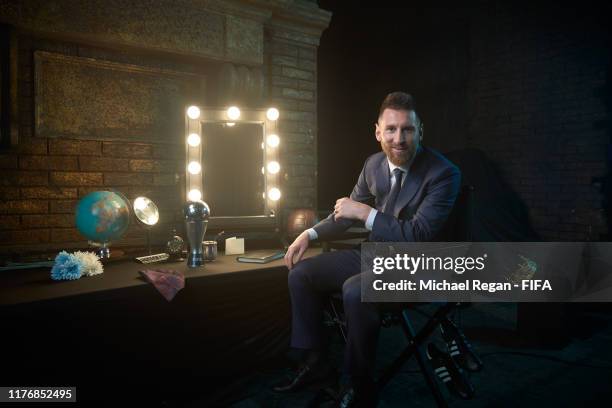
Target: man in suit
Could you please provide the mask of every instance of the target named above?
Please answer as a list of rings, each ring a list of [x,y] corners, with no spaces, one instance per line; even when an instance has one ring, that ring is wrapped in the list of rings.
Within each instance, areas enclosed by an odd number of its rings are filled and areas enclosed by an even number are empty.
[[[330,378],[333,371],[326,361],[322,322],[326,294],[342,291],[344,308],[347,321],[347,343],[345,351],[344,372],[348,380],[343,406],[375,406],[376,399],[373,378],[376,347],[380,324],[380,316],[375,304],[361,302],[360,249],[327,252],[305,260],[301,259],[311,240],[330,238],[344,231],[354,223],[361,221],[370,232],[368,241],[416,242],[432,240],[443,225],[452,209],[460,188],[460,171],[439,153],[421,145],[422,127],[411,96],[402,92],[393,92],[383,100],[375,128],[376,138],[383,150],[368,157],[350,196],[338,199],[331,215],[297,237],[287,250],[285,262],[290,271],[288,280],[292,303],[292,324],[291,347],[305,351],[304,364],[292,379],[274,388],[279,392],[291,392],[308,384]]]

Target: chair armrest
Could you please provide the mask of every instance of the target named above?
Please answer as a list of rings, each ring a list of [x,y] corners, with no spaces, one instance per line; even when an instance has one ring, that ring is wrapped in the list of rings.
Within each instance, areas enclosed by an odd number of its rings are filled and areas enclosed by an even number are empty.
[[[366,239],[369,235],[370,231],[364,228],[356,227],[351,227],[342,234],[331,239],[327,240],[320,240],[322,247],[324,252],[328,252],[333,249],[351,249],[358,245]]]

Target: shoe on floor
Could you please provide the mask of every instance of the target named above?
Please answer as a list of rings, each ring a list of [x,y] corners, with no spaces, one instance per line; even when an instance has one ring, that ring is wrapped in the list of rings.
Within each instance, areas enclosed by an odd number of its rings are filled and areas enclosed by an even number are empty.
[[[469,399],[473,398],[475,391],[473,386],[462,369],[457,364],[450,355],[440,350],[431,342],[427,347],[427,356],[431,363],[434,371],[439,380],[445,384],[451,393],[465,399]]]
[[[301,390],[307,387],[312,388],[323,388],[333,386],[337,380],[337,376],[335,371],[332,366],[327,363],[320,363],[315,365],[304,364],[287,379],[272,387],[273,391],[281,393],[289,393]]]
[[[461,330],[450,320],[444,320],[440,326],[441,333],[447,345],[450,354],[460,367],[468,371],[473,372],[480,371],[484,365],[481,360],[477,355]]]

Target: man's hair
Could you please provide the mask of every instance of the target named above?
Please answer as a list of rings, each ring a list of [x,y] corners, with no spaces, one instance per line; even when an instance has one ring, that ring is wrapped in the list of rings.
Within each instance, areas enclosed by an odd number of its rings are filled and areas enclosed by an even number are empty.
[[[416,114],[414,98],[410,94],[403,92],[397,91],[388,94],[383,101],[380,107],[378,119],[381,117],[385,109],[403,110],[410,111],[414,111],[418,122],[421,122],[418,114]]]

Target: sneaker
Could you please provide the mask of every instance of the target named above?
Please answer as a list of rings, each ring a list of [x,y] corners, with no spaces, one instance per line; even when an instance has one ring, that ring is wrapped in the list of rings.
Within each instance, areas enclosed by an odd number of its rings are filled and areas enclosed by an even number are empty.
[[[427,356],[431,363],[435,374],[447,387],[451,393],[465,399],[469,399],[473,398],[475,391],[473,386],[466,376],[464,371],[459,367],[450,355],[440,350],[432,343],[429,343],[427,349]]]
[[[473,372],[479,371],[483,368],[483,363],[477,355],[461,330],[450,320],[444,320],[440,326],[441,333],[447,345],[451,357],[456,361],[459,366],[468,371]]]

